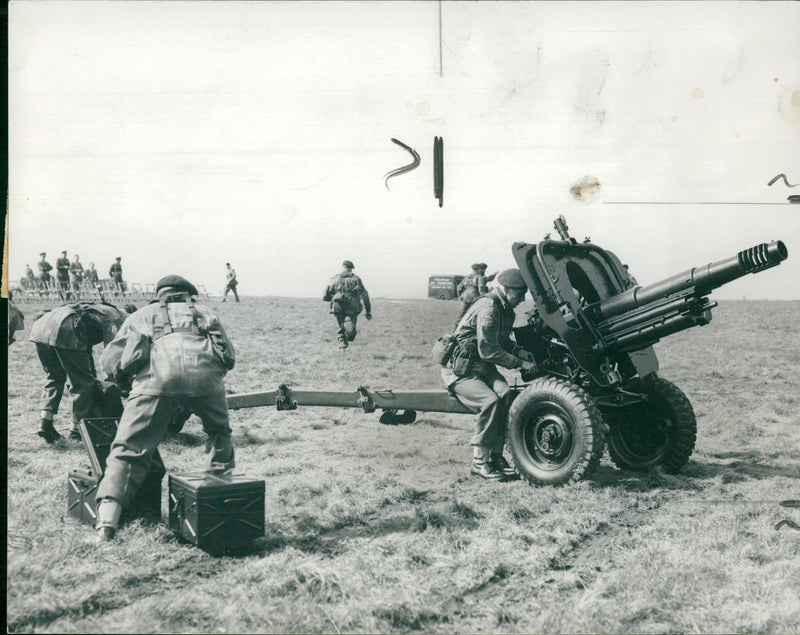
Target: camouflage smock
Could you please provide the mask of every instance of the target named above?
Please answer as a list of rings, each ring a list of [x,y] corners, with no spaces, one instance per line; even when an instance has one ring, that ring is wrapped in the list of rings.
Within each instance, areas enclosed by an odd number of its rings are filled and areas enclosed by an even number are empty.
[[[65,350],[84,351],[101,342],[108,343],[113,339],[125,316],[121,311],[112,305],[97,303],[75,303],[58,307],[36,318],[32,326],[29,341],[48,345]]]
[[[227,370],[206,333],[211,330],[219,333],[230,356],[234,357],[234,350],[217,317],[206,306],[194,305],[197,316],[197,328],[193,331],[193,314],[187,302],[171,302],[166,304],[173,333],[162,331],[165,322],[161,305],[155,302],[140,309],[128,317],[115,338],[106,348],[101,359],[101,368],[109,377],[117,377],[121,366],[126,369],[129,358],[140,356],[143,365],[133,373],[130,393],[160,396],[202,396],[224,391],[223,378]]]

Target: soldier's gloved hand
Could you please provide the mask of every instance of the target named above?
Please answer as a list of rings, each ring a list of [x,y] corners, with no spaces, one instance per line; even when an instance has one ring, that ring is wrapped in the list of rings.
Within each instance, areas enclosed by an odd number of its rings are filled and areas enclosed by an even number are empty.
[[[537,364],[533,361],[523,361],[520,367],[521,371],[535,371],[537,368]]]
[[[524,361],[535,362],[535,358],[533,353],[525,349],[521,349],[516,355]]]
[[[365,315],[365,316],[367,320],[371,320],[372,319],[372,315],[371,312],[367,311]]]

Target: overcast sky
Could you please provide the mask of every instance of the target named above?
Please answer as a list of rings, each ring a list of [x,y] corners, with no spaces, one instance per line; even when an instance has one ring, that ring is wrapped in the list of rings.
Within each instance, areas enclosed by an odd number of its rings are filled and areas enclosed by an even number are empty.
[[[103,277],[117,255],[130,282],[151,282],[175,272],[220,294],[227,260],[237,269],[243,295],[319,296],[344,258],[351,259],[373,297],[425,297],[428,275],[468,273],[470,263],[484,260],[492,271],[513,266],[511,243],[539,241],[562,213],[575,236],[614,250],[643,284],[777,238],[787,242],[790,258],[776,269],[732,283],[714,294],[719,298],[800,299],[800,206],[786,203],[799,189],[766,182],[783,172],[791,184],[800,183],[800,3],[699,2],[647,3],[442,2],[433,2],[14,2],[9,4],[10,279],[18,279],[44,250],[53,266],[61,249],[95,262]],[[433,136],[444,137],[444,207],[433,197]],[[389,141],[393,136],[419,151],[421,166],[384,184],[383,174],[410,162],[410,155]],[[576,201],[569,189],[584,177],[597,180],[599,188]]]

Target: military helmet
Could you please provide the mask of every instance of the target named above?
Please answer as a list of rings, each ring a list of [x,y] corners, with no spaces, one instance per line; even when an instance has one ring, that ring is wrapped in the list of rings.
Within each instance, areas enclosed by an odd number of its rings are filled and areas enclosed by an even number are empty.
[[[527,286],[519,270],[515,268],[507,269],[499,273],[496,279],[499,284],[505,287],[523,289],[527,290]]]
[[[345,260],[341,263],[343,267],[347,267],[352,269],[354,268],[354,264],[349,260]]]
[[[192,295],[198,295],[198,290],[194,285],[181,276],[174,274],[166,275],[158,281],[156,287],[156,292],[159,292],[162,288],[171,287],[175,289],[185,291]]]
[[[489,266],[485,263],[476,263],[471,265],[471,267],[474,271],[478,271],[482,269],[484,270]]]

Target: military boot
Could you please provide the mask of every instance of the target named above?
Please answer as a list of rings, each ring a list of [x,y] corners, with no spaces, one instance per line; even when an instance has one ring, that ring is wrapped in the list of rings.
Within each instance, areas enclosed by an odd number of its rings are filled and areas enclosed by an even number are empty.
[[[52,420],[46,419],[41,419],[40,424],[40,429],[38,430],[37,435],[44,439],[45,442],[49,444],[53,444],[61,439],[61,435],[57,431],[54,426]]]
[[[520,478],[516,471],[507,461],[503,455],[502,451],[491,453],[491,460],[496,470],[504,474],[507,480],[517,480]]]
[[[483,447],[473,446],[473,458],[471,474],[489,480],[496,480],[498,481],[505,480],[505,474],[496,468],[492,460],[492,456],[490,450]]]
[[[117,500],[110,498],[104,498],[97,503],[96,514],[97,518],[95,526],[98,542],[107,542],[112,540],[115,536],[122,510],[122,506]]]

